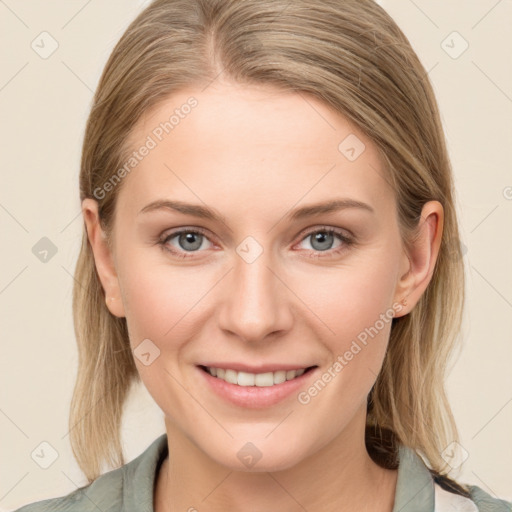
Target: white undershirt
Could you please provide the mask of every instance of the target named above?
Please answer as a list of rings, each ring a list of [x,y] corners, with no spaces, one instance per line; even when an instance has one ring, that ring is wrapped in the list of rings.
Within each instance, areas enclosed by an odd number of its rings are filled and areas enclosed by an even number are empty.
[[[445,490],[438,484],[434,482],[435,498],[435,505],[434,512],[478,512],[478,509],[475,503],[470,499],[450,492]]]

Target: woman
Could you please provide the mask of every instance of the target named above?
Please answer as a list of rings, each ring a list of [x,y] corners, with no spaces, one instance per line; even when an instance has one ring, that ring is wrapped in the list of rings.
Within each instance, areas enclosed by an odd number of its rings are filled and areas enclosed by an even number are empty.
[[[21,511],[60,510],[216,511],[221,510],[370,510],[375,511],[510,510],[511,504],[492,497],[477,486],[458,483],[446,476],[458,445],[457,431],[444,389],[444,370],[459,331],[463,300],[463,270],[453,192],[452,176],[436,102],[425,71],[401,30],[378,5],[370,1],[156,0],[131,24],[112,53],[99,84],[85,134],[79,183],[85,232],[75,276],[74,317],[80,360],[70,419],[71,447],[90,484],[68,495],[23,507]],[[141,380],[165,415],[166,432],[135,460],[125,465],[119,435],[123,404],[131,383]],[[101,475],[103,463],[122,467]]]

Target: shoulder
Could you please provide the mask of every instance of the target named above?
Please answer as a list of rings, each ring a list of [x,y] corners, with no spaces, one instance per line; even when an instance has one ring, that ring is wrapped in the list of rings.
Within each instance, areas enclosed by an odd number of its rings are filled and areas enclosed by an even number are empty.
[[[434,484],[435,502],[435,512],[450,512],[456,510],[460,512],[512,512],[512,503],[493,497],[477,486],[471,485],[465,485],[469,492],[469,496],[467,497],[452,491],[443,488],[437,483]]]
[[[124,466],[104,474],[99,477],[89,485],[81,487],[70,493],[64,496],[47,499],[26,505],[13,512],[69,512],[76,511],[78,506],[81,512],[98,511],[98,510],[109,511],[121,510],[122,502],[123,472]]]
[[[399,452],[398,478],[395,495],[395,505],[392,512],[512,512],[512,503],[492,496],[476,485],[461,484],[444,475],[440,475],[429,469],[422,456],[413,449],[405,445],[400,445]]]
[[[90,484],[79,488],[64,496],[44,500],[28,504],[13,512],[77,512],[96,512],[100,510],[104,512],[120,512],[128,507],[141,511],[152,510],[153,487],[157,470],[162,460],[167,454],[167,437],[165,433],[155,440],[146,450],[133,460],[119,468],[110,471],[100,476]]]
[[[507,501],[493,497],[479,487],[474,485],[468,485],[471,496],[472,501],[478,506],[478,510],[484,512],[512,512],[512,501]]]

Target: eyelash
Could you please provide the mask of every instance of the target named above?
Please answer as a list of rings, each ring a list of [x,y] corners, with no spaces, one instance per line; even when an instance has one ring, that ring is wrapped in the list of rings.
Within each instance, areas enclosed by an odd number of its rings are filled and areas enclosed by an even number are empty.
[[[349,237],[339,230],[334,228],[325,226],[310,231],[303,234],[301,241],[314,234],[319,233],[324,233],[330,235],[336,235],[343,244],[338,248],[325,251],[315,251],[309,255],[313,258],[326,258],[333,257],[347,249],[356,242],[354,239]],[[195,252],[202,252],[200,251],[189,251],[189,253],[169,248],[170,247],[166,244],[173,238],[184,233],[190,233],[202,235],[207,238],[208,237],[206,232],[199,228],[191,228],[187,229],[182,229],[168,234],[158,240],[158,244],[166,251],[179,258],[185,259],[192,257]]]

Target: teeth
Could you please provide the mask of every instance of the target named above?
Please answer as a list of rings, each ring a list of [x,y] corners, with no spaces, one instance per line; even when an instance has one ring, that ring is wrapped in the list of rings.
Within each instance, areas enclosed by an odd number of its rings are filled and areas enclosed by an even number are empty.
[[[240,372],[230,369],[207,367],[207,371],[213,376],[223,380],[229,383],[236,384],[240,386],[250,386],[265,387],[272,386],[276,384],[280,384],[288,380],[291,380],[304,374],[305,369],[293,370],[286,371],[282,370],[274,372],[269,372],[256,374],[240,371]]]
[[[237,372],[233,370],[227,369],[225,372],[224,380],[229,383],[236,384],[237,384]]]
[[[255,375],[250,373],[244,372],[238,372],[237,380],[237,384],[241,386],[254,386],[255,384]]]

